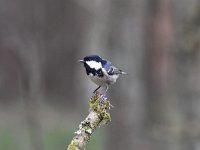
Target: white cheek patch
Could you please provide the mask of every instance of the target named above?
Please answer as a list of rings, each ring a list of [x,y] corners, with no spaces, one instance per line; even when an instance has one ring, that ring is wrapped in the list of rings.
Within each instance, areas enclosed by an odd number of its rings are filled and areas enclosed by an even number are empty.
[[[96,70],[100,69],[101,67],[102,69],[102,64],[100,62],[92,61],[86,61],[86,63],[91,67],[89,68],[94,68]]]

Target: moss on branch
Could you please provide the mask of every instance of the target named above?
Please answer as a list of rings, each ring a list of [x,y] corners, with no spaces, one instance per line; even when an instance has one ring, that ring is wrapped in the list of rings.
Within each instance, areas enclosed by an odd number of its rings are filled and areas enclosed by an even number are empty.
[[[99,94],[95,94],[89,101],[89,113],[85,120],[80,123],[78,129],[75,133],[75,135],[70,144],[67,150],[85,150],[86,145],[89,141],[92,134],[95,130],[100,124],[106,124],[111,121],[111,118],[109,112],[108,112],[111,106],[112,106],[108,100],[106,100],[106,98]]]

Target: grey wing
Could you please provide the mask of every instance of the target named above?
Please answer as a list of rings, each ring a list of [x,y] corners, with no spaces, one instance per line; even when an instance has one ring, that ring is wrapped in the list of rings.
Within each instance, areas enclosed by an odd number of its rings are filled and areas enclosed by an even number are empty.
[[[111,65],[113,64],[109,61],[107,61],[107,62],[104,66],[105,69],[108,74],[108,75],[121,74],[128,74],[119,69],[114,66]]]
[[[117,68],[113,66],[111,66],[107,72],[109,75],[120,74],[121,74],[121,70],[120,70]]]
[[[112,65],[108,71],[107,70],[108,75],[115,75],[113,74],[117,75],[122,74],[128,74],[124,72],[123,71],[113,66]]]
[[[112,63],[110,61],[106,61],[108,62],[103,66],[105,68],[106,72],[108,72],[112,66]]]

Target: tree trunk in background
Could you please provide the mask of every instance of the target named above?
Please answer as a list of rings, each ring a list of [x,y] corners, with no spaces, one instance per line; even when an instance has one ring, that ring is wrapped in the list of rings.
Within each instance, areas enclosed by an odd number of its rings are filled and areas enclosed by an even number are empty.
[[[177,44],[177,48],[174,53],[175,58],[176,62],[176,76],[175,80],[177,97],[179,101],[179,107],[182,115],[181,134],[181,138],[180,140],[182,148],[181,150],[200,150],[200,142],[199,138],[200,132],[200,91],[200,36],[200,2],[196,0],[191,0],[189,6],[186,2],[181,6],[177,5],[180,24],[176,27],[181,29],[177,39],[176,44]],[[179,9],[185,10],[184,12]],[[178,0],[177,3],[178,5]]]
[[[35,1],[23,1],[20,3],[14,3],[12,9],[4,9],[7,19],[1,25],[1,29],[3,29],[3,33],[4,37],[1,40],[3,49],[6,50],[9,54],[13,54],[15,58],[15,62],[13,62],[18,64],[16,70],[13,74],[9,74],[11,79],[16,75],[18,76],[17,83],[19,85],[18,88],[20,88],[19,97],[16,96],[15,99],[17,102],[19,98],[23,104],[22,112],[21,117],[25,117],[22,119],[26,120],[27,126],[24,126],[24,130],[28,129],[30,138],[30,149],[35,150],[33,149],[42,150],[43,148],[42,135],[41,128],[40,124],[38,120],[38,102],[40,102],[42,98],[42,73],[43,65],[41,59],[41,55],[43,54],[42,43],[40,40],[42,37],[40,28],[41,22],[38,18],[37,14],[38,12],[37,6],[40,6],[35,3]],[[10,7],[9,3],[5,3],[4,7]]]
[[[199,17],[199,4],[194,7],[197,1],[193,1],[193,5],[189,6],[184,2],[180,11],[180,1],[174,2],[166,0],[162,1],[158,0],[152,0],[148,5],[150,9],[149,17],[148,30],[149,35],[147,39],[147,48],[149,48],[148,57],[147,73],[151,73],[147,75],[148,90],[147,103],[146,107],[147,109],[147,119],[148,139],[153,149],[159,149],[168,150],[172,149],[183,150],[189,150],[187,149],[195,150],[199,149],[199,140],[197,135],[199,135],[199,97],[199,71],[200,73],[199,64],[199,52],[200,48],[199,39]],[[177,32],[175,40],[175,45],[171,46],[174,34],[174,28]],[[180,16],[184,18],[175,18]],[[172,16],[176,11],[176,15]],[[176,9],[170,10],[173,8],[178,8]],[[175,50],[174,46],[177,46]]]
[[[128,72],[128,76],[122,76],[115,85],[111,86],[110,91],[111,95],[110,95],[112,103],[115,107],[111,110],[112,121],[108,130],[107,136],[105,140],[107,144],[106,149],[114,150],[131,149],[148,149],[148,145],[146,145],[146,141],[144,131],[144,123],[145,117],[144,102],[146,96],[144,84],[143,73],[143,69],[144,53],[145,51],[143,43],[144,43],[144,31],[145,15],[147,4],[145,1],[141,0],[140,1],[134,0],[127,0],[123,1],[119,0],[117,1],[111,1],[112,5],[110,6],[109,23],[109,32],[107,45],[108,49],[108,56],[112,57],[113,64],[122,69],[126,72]]]
[[[83,48],[84,34],[86,34],[85,29],[88,22],[88,15],[85,9],[80,6],[74,1],[67,1],[59,0],[55,2],[54,0],[45,0],[45,20],[44,24],[45,57],[46,55],[44,72],[45,80],[45,93],[47,97],[47,101],[53,103],[53,105],[58,105],[58,107],[63,107],[64,110],[68,105],[75,106],[82,108],[79,101],[79,95],[84,95],[84,88],[80,82],[82,81],[81,75],[83,72],[82,66],[76,60],[81,59],[81,55]],[[80,91],[77,91],[75,89],[80,89]],[[77,92],[79,92],[78,96]]]
[[[172,57],[172,42],[174,38],[174,31],[173,12],[172,1],[168,0],[151,0],[148,4],[148,12],[146,25],[147,35],[146,42],[147,40],[146,47],[147,50],[146,55],[146,61],[145,74],[146,78],[147,88],[146,110],[146,135],[148,139],[149,143],[151,149],[161,149],[165,150],[172,149],[179,149],[179,138],[180,134],[178,131],[174,131],[176,127],[180,128],[180,118],[181,116],[178,107],[178,102],[175,96],[173,84],[173,67],[174,63]]]

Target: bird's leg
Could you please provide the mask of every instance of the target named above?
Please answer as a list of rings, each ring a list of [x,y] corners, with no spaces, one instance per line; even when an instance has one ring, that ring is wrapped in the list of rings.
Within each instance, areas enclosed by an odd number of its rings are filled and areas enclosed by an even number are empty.
[[[101,86],[97,87],[93,92],[94,95]]]
[[[108,90],[109,86],[107,84],[106,89],[103,95],[101,95],[101,102],[105,102],[107,99],[107,97],[105,96]]]
[[[105,96],[108,90],[109,86],[107,84],[106,89],[103,95]]]

